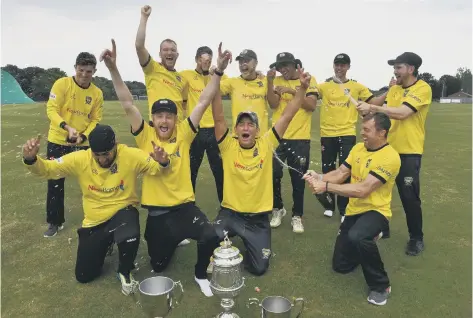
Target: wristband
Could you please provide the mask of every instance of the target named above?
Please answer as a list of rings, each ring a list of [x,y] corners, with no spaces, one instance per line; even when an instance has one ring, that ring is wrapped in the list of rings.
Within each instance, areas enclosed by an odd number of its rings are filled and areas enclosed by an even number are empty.
[[[87,138],[84,134],[80,134],[80,136],[82,140],[81,144],[82,143],[84,143],[87,139]]]
[[[37,156],[35,156],[35,158],[31,160],[32,159],[25,159],[23,156],[23,162],[27,165],[33,165],[37,160]]]
[[[221,77],[222,75],[223,77],[224,73],[223,71],[221,72],[216,69],[214,70],[214,74],[215,74]]]
[[[163,163],[158,162],[162,168],[167,168],[169,166],[170,162],[170,160],[167,160],[169,161],[165,164],[161,164]]]
[[[64,121],[62,122],[61,122],[59,126],[60,128],[65,130],[65,126],[68,124]]]

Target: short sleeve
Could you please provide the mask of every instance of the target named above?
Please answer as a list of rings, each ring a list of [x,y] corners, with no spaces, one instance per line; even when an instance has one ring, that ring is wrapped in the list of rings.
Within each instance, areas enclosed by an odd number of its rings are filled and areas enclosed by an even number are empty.
[[[223,96],[230,94],[232,91],[232,80],[229,78],[228,78],[224,80],[221,80],[220,85],[220,89],[221,95],[225,95]]]
[[[145,147],[146,143],[150,141],[149,136],[152,129],[153,131],[153,127],[151,127],[149,123],[145,123],[144,119],[139,129],[135,132],[131,131],[134,137],[137,144],[138,148],[145,149]]]
[[[359,100],[361,100],[365,102],[369,102],[374,96],[369,89],[365,86],[361,84],[357,84],[359,85],[359,97],[358,95]]]
[[[348,156],[342,164],[347,167],[347,168],[351,170],[353,162],[353,159],[354,155],[359,147],[359,144],[358,144],[353,147]]]
[[[322,97],[324,93],[324,89],[326,88],[326,82],[322,83],[317,85],[317,92],[320,98],[321,97]]]
[[[163,67],[163,66],[152,58],[151,55],[150,55],[147,62],[143,65],[142,66],[143,71],[145,75],[149,75],[153,73],[154,72],[160,72]]]
[[[272,128],[265,133],[262,137],[268,144],[270,149],[273,150],[274,150],[279,146],[281,139],[276,130],[273,126]]]
[[[190,144],[193,141],[198,131],[196,127],[193,124],[189,117],[178,124],[178,135],[182,133],[182,139],[188,141]]]
[[[312,76],[310,81],[309,86],[306,92],[306,96],[313,96],[317,97],[318,93],[318,85],[316,80],[314,76]]]
[[[406,96],[402,99],[403,104],[409,107],[416,113],[422,106],[431,104],[432,100],[432,92],[431,87],[427,84],[424,85],[419,85],[419,87],[415,87],[407,92]]]
[[[217,141],[219,149],[222,154],[226,152],[231,146],[231,145],[234,140],[230,133],[230,131],[227,127],[227,129],[223,136]]]
[[[399,172],[400,166],[401,165],[399,156],[397,153],[393,153],[388,156],[382,158],[382,161],[376,163],[370,171],[369,174],[370,174],[378,179],[383,183],[385,183],[390,180],[395,180]]]

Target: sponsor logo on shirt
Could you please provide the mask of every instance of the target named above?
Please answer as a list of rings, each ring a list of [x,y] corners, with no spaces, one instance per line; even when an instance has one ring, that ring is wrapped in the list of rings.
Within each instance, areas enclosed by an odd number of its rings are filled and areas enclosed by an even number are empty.
[[[88,188],[89,191],[92,191],[104,193],[109,193],[119,191],[119,190],[124,191],[125,189],[123,180],[121,180],[120,184],[116,186],[108,188],[104,187],[97,187],[94,185],[89,185]]]

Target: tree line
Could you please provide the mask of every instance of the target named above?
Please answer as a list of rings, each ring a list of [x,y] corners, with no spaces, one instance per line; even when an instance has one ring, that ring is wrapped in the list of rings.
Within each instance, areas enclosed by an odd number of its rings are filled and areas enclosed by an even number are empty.
[[[13,76],[19,84],[24,92],[34,101],[41,102],[48,100],[51,87],[56,80],[67,75],[64,71],[58,68],[53,68],[45,69],[36,66],[20,68],[15,65],[9,64],[1,68]],[[446,74],[437,79],[430,73],[426,72],[419,74],[419,78],[424,80],[432,87],[433,99],[438,99],[443,96],[447,96],[462,90],[468,94],[472,94],[472,76],[470,68],[459,67],[455,75],[450,75]],[[103,77],[95,76],[93,81],[103,92],[104,100],[117,100],[116,92],[113,87],[112,81]],[[146,88],[144,83],[136,81],[125,81],[125,83],[133,95],[146,96]],[[389,88],[385,86],[377,90],[369,89],[373,92],[384,92]]]

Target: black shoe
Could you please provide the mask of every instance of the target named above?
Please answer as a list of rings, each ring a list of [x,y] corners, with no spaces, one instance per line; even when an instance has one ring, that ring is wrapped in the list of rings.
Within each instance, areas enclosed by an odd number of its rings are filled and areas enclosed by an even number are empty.
[[[410,239],[407,244],[405,254],[411,256],[416,256],[420,254],[424,249],[424,244],[423,240],[415,239]]]

